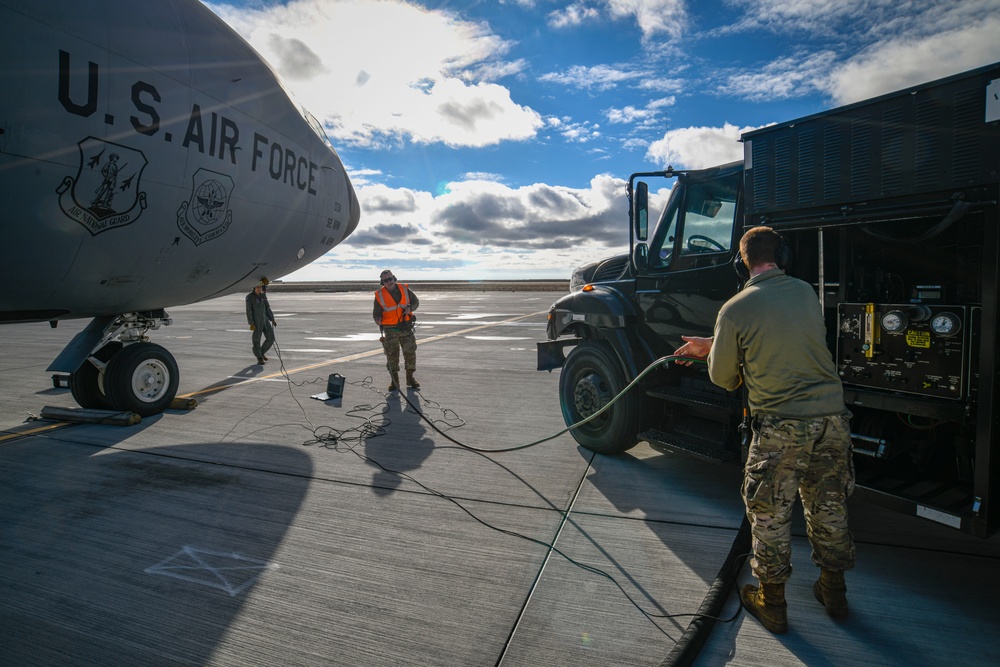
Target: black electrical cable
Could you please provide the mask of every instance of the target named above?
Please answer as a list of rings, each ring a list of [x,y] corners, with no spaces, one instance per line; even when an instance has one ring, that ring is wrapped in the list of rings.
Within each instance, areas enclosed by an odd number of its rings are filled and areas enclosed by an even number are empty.
[[[654,370],[661,364],[673,361],[682,361],[700,363],[707,363],[704,358],[681,355],[667,355],[656,360],[650,364],[634,379],[606,404],[600,409],[591,415],[547,437],[525,444],[499,449],[483,449],[464,444],[436,428],[433,422],[427,419],[420,410],[410,399],[406,394],[400,393],[412,410],[426,421],[441,435],[458,446],[469,450],[484,453],[500,453],[516,451],[532,447],[556,438],[595,419],[606,411],[638,383],[646,375]]]
[[[739,616],[739,611],[729,618],[717,617],[722,605],[712,605],[712,609],[719,608],[711,613],[704,603],[697,613],[662,614],[649,612],[638,603],[611,574],[599,568],[577,561],[552,544],[521,533],[496,526],[479,517],[453,497],[431,488],[404,472],[391,469],[355,449],[367,437],[374,437],[384,434],[383,427],[350,429],[342,432],[327,426],[329,433],[323,434],[305,417],[315,438],[302,444],[306,446],[318,444],[328,447],[335,447],[344,442],[344,434],[358,429],[357,443],[347,446],[347,450],[366,461],[389,473],[410,481],[429,493],[452,503],[480,524],[497,532],[542,546],[557,554],[576,567],[608,579],[636,609],[655,625],[655,619],[694,618],[692,625],[699,619],[710,621],[709,628],[716,622],[731,623]],[[705,359],[680,355],[668,355],[653,362],[604,406],[592,415],[548,437],[519,446],[495,450],[480,449],[463,444],[445,433],[401,392],[409,407],[437,432],[461,448],[481,454],[515,451],[537,445],[555,438],[594,419],[608,409],[645,376],[661,364],[673,361],[684,361],[705,363]],[[290,385],[301,386],[310,382],[293,383],[285,370],[279,347],[275,344],[282,373]],[[366,377],[362,384],[386,397],[369,383],[370,378]],[[357,406],[351,412],[365,409],[374,410],[367,406]],[[292,394],[293,398],[305,415],[304,408]],[[387,408],[379,413],[384,416],[388,410],[388,403],[383,403]],[[371,425],[371,416],[365,422],[366,427]],[[734,581],[738,570],[734,570],[731,577]],[[304,428],[302,424],[291,424]],[[386,417],[385,426],[389,423]]]

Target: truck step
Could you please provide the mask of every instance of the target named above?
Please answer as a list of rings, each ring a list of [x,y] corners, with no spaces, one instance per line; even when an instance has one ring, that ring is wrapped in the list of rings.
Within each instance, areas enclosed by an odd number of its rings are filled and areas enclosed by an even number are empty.
[[[689,405],[704,406],[721,409],[739,414],[742,410],[742,402],[736,398],[682,388],[665,386],[647,390],[647,395],[661,400]]]
[[[639,439],[647,442],[655,449],[690,455],[696,458],[715,463],[722,463],[735,460],[735,453],[701,444],[674,434],[668,433],[654,429],[639,434]]]

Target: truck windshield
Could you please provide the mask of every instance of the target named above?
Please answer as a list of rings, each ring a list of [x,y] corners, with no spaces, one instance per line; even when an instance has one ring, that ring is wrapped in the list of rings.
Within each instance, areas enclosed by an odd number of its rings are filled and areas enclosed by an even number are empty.
[[[738,177],[728,176],[708,181],[681,183],[676,185],[655,229],[650,243],[649,268],[663,268],[672,264],[676,255],[680,257],[710,253],[726,253],[730,252],[736,206]]]

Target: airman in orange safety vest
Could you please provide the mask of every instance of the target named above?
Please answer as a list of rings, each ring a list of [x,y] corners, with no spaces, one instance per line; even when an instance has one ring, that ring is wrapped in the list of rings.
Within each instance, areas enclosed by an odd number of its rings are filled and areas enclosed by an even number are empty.
[[[416,343],[413,328],[416,319],[412,312],[419,306],[419,301],[406,284],[398,284],[391,270],[384,270],[380,275],[381,287],[375,293],[373,316],[375,322],[379,325],[381,334],[380,340],[387,359],[387,368],[391,377],[390,391],[399,390],[399,352],[402,348],[406,373],[406,386],[416,389],[420,386],[414,376],[416,365]]]

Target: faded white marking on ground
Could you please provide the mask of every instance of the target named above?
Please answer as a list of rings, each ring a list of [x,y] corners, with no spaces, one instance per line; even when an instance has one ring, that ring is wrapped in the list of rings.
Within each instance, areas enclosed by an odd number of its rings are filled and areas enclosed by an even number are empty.
[[[144,569],[146,573],[166,576],[223,590],[233,596],[237,595],[255,582],[266,570],[279,568],[277,564],[244,556],[236,553],[212,551],[185,545],[180,551],[157,564]]]

